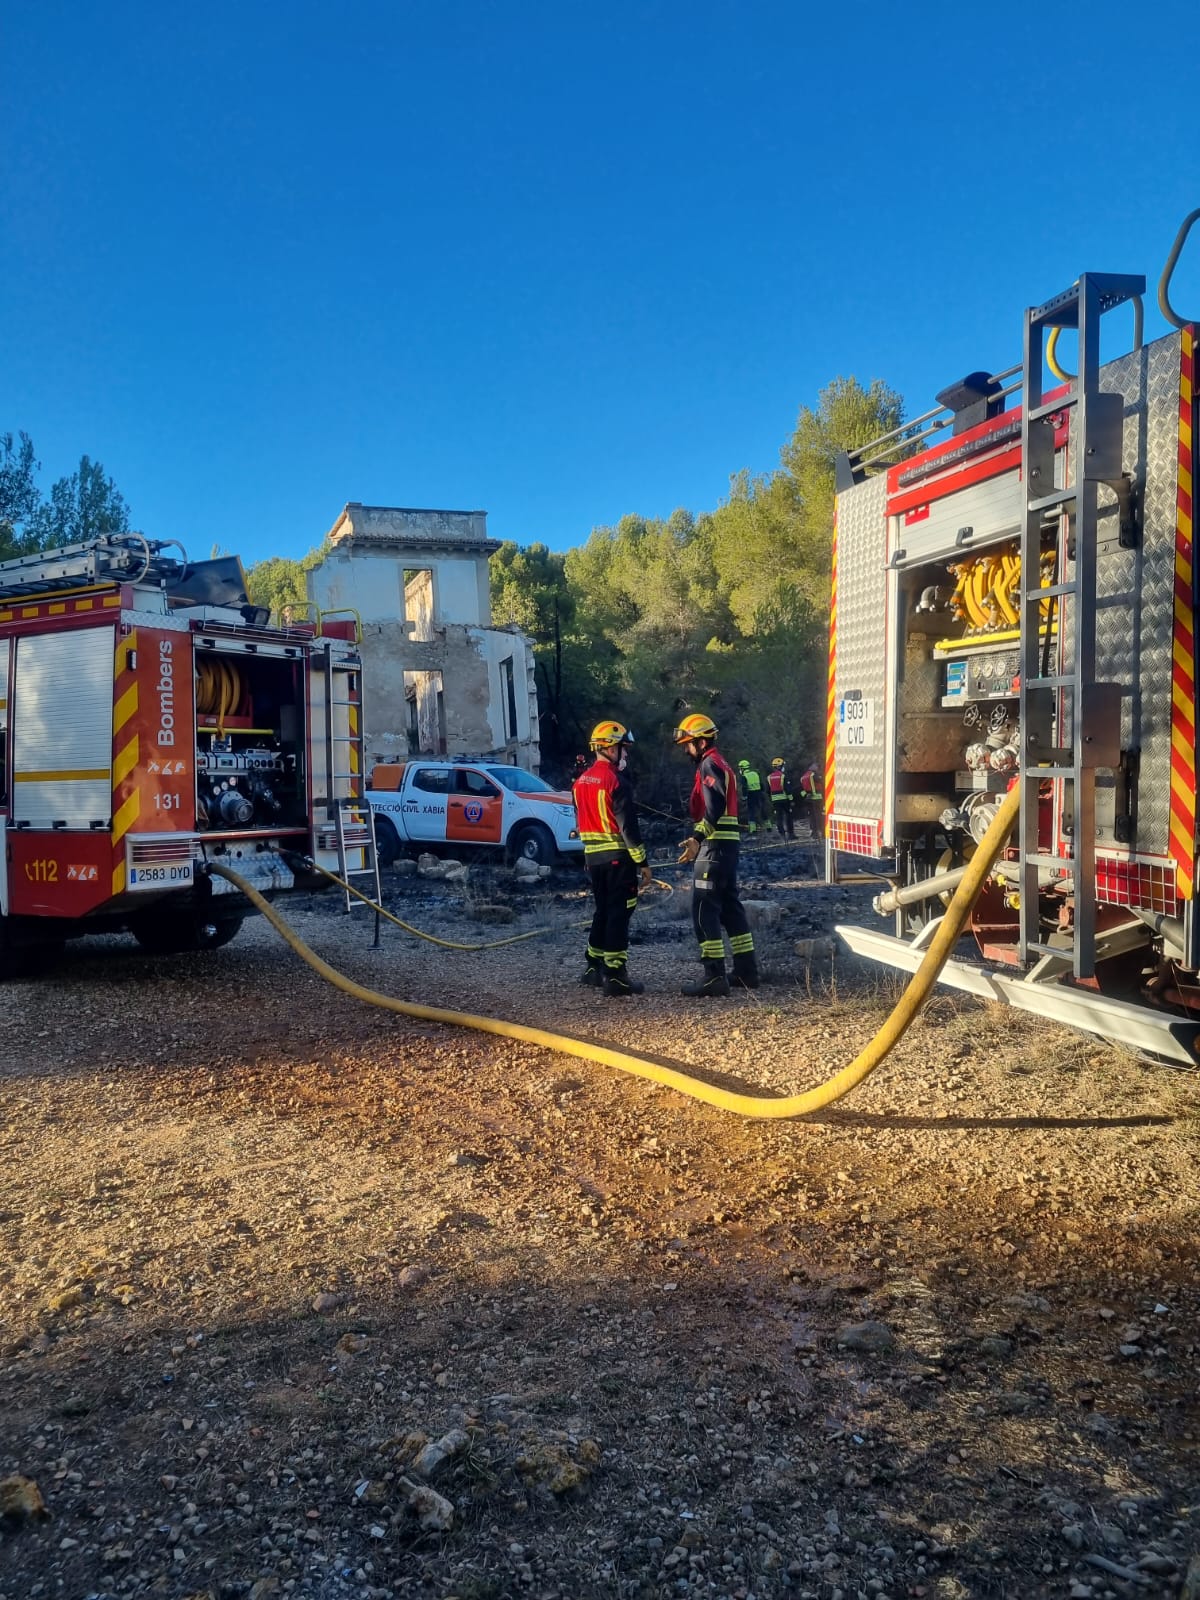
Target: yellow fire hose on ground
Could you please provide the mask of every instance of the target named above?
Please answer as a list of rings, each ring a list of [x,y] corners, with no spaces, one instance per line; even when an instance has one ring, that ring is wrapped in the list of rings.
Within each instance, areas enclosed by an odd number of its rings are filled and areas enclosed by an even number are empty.
[[[417,938],[446,949],[468,952],[476,952],[493,949],[543,936],[553,930],[549,928],[538,928],[492,941],[468,943],[446,940],[421,930],[390,912],[367,895],[316,862],[311,862],[312,869],[401,929]],[[670,896],[674,893],[673,886],[662,879],[653,879],[654,885]],[[589,927],[591,918],[576,925]]]
[[[345,881],[323,867],[314,861],[311,868],[375,911],[381,916],[412,935],[446,949],[474,952],[495,948],[539,937],[552,930],[546,928],[534,929],[494,941],[470,943],[452,941],[424,932],[393,914]]]
[[[968,915],[1008,837],[1019,811],[1019,787],[1009,793],[969,864],[915,974],[884,1025],[850,1064],[815,1089],[788,1096],[753,1095],[723,1088],[681,1069],[588,1040],[520,1024],[396,999],[371,990],[340,973],[309,948],[262,895],[237,873],[213,860],[208,868],[237,887],[311,968],[340,990],[369,1004],[422,1020],[464,1027],[536,1045],[643,1077],[735,1115],[751,1118],[791,1119],[816,1112],[839,1100],[868,1076],[888,1055],[914,1021],[965,926]]]

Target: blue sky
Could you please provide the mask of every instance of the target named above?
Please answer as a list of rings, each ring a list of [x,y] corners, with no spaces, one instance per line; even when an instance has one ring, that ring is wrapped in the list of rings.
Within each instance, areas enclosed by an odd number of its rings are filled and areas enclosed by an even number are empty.
[[[4,9],[0,55],[0,428],[32,434],[49,484],[85,451],[102,460],[132,505],[136,526],[204,553],[216,541],[250,559],[301,554],[324,535],[345,501],[486,509],[493,536],[566,548],[621,515],[714,507],[736,469],[771,470],[801,406],[837,373],[887,379],[918,413],[961,372],[1018,359],[1022,308],[1062,289],[1083,269],[1143,272],[1151,279],[1146,337],[1162,332],[1152,288],[1183,214],[1200,204],[1194,101],[1184,77],[1200,33],[1193,4],[1131,8],[1105,0],[1056,15],[1035,7],[661,3],[448,0],[336,5],[40,3]],[[1200,319],[1200,228],[1176,274],[1175,304]]]

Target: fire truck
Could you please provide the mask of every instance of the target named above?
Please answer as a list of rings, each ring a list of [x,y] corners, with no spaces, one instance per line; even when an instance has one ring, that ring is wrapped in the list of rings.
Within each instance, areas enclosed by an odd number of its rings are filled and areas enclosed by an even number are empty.
[[[250,603],[236,557],[190,562],[180,546],[131,533],[0,562],[0,971],[13,973],[73,935],[126,929],[155,952],[216,948],[236,935],[248,907],[233,885],[204,871],[206,862],[220,860],[266,894],[317,887],[312,861],[344,877],[377,873],[369,808],[362,793],[361,664],[353,619],[326,617],[297,626],[271,627],[268,612]]]
[[[1200,1017],[1200,917],[1197,913],[1196,613],[1198,600],[1192,498],[1196,467],[1195,329],[1170,306],[1170,276],[1196,212],[1184,222],[1159,285],[1159,304],[1172,330],[1148,345],[1142,341],[1143,277],[1090,273],[1025,315],[1023,361],[1004,373],[975,373],[943,390],[933,411],[838,459],[826,746],[827,876],[834,879],[845,856],[868,858],[891,883],[874,904],[893,926],[837,930],[854,952],[912,972],[968,859],[1012,786],[1020,786],[1020,823],[970,915],[975,949],[946,963],[940,981],[1174,1061],[1196,1064]]]

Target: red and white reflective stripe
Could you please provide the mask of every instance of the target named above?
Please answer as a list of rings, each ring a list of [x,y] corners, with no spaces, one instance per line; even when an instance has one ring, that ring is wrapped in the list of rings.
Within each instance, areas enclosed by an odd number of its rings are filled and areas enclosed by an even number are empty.
[[[830,620],[827,683],[827,722],[825,756],[825,789],[826,810],[832,813],[835,802],[835,766],[837,729],[836,696],[837,604],[838,535],[836,506],[835,508],[832,539],[831,573]]]
[[[1194,358],[1195,328],[1189,325],[1181,331],[1179,392],[1177,497],[1175,542],[1169,853],[1175,865],[1178,894],[1182,900],[1190,900],[1194,893],[1196,838],[1196,749],[1195,707],[1196,673],[1193,588],[1193,564]]]

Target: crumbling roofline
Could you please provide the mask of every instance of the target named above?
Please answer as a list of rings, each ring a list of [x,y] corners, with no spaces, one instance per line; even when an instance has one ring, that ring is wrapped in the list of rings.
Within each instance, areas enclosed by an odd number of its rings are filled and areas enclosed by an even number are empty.
[[[487,517],[484,509],[425,508],[378,505],[371,505],[360,502],[347,502],[326,537],[333,539],[345,522],[353,520],[353,513],[376,514],[389,514],[401,516],[434,517]]]

